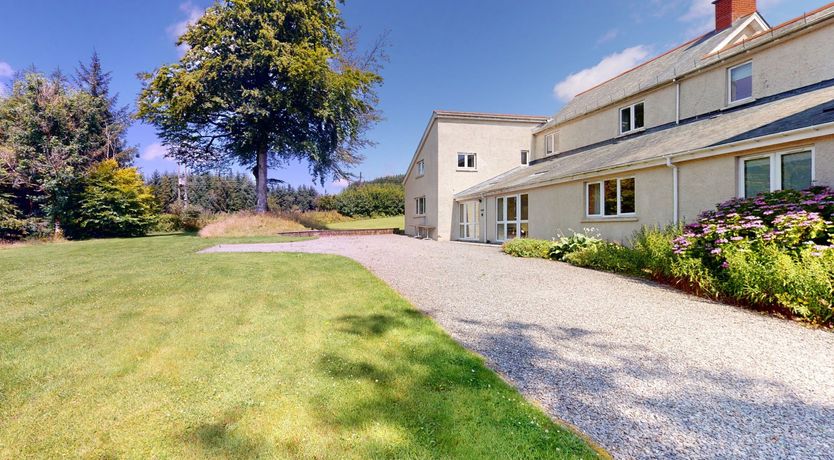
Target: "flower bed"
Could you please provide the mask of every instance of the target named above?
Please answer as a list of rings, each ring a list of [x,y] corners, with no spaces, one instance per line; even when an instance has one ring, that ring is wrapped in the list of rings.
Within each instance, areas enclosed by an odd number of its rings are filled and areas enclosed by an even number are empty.
[[[834,191],[823,186],[804,191],[782,191],[760,195],[754,198],[730,200],[700,215],[697,221],[683,228],[675,226],[665,229],[645,228],[635,234],[628,246],[575,236],[570,238],[585,244],[575,245],[563,244],[559,250],[550,250],[551,257],[580,266],[646,277],[665,282],[695,293],[764,309],[786,312],[793,316],[817,323],[834,323],[834,205]],[[555,242],[550,242],[551,248],[557,247]]]

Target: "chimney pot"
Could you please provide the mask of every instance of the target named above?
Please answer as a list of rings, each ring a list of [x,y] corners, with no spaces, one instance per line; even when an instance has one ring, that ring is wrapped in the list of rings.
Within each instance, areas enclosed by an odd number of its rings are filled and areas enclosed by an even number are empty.
[[[720,31],[729,27],[738,19],[751,15],[757,11],[757,7],[756,0],[716,0],[712,2],[715,6],[715,30]]]

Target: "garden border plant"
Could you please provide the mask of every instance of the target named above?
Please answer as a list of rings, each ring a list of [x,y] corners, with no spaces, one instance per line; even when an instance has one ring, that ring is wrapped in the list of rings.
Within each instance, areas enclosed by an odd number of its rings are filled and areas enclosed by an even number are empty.
[[[814,187],[804,191],[781,191],[763,194],[747,199],[734,199],[717,205],[716,209],[703,212],[696,221],[686,226],[670,226],[664,229],[645,227],[635,233],[627,245],[607,242],[579,233],[553,241],[519,242],[515,240],[505,243],[502,249],[509,254],[530,257],[543,257],[542,252],[525,255],[524,247],[548,247],[549,258],[560,260],[579,266],[649,278],[698,295],[820,324],[834,325],[834,197],[834,191],[826,187]]]

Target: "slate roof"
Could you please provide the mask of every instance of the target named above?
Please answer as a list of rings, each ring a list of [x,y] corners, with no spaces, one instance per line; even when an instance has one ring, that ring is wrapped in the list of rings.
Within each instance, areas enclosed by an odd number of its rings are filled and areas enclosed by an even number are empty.
[[[539,160],[528,166],[521,166],[456,194],[455,198],[460,199],[535,187],[581,175],[653,160],[660,160],[668,156],[794,130],[802,128],[834,122],[834,79],[821,83],[761,99],[753,103],[684,120],[678,125],[672,123],[653,128],[637,134],[613,139]]]
[[[549,121],[545,127],[556,125],[635,95],[652,87],[670,82],[676,77],[710,65],[733,54],[742,52],[834,16],[834,2],[758,34],[736,45],[731,45],[716,53],[711,53],[725,38],[739,28],[746,18],[739,19],[733,26],[718,32],[713,31],[682,45],[576,96],[569,102]]]

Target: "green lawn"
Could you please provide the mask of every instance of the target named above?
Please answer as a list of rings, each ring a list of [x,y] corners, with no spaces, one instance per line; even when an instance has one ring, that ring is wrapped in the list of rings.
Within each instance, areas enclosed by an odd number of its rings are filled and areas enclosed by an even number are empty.
[[[111,457],[150,458],[254,457],[305,458],[559,458],[594,457],[594,452],[579,438],[554,423],[486,368],[480,358],[466,351],[387,286],[355,262],[335,256],[291,254],[195,254],[198,249],[229,240],[208,240],[190,236],[167,235],[144,238],[39,245],[0,249],[0,458]]]
[[[358,220],[343,222],[328,224],[326,228],[337,230],[369,229],[392,228],[404,229],[404,216],[396,216],[392,217],[385,217],[379,218]]]

